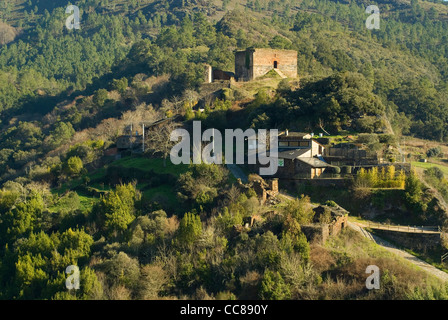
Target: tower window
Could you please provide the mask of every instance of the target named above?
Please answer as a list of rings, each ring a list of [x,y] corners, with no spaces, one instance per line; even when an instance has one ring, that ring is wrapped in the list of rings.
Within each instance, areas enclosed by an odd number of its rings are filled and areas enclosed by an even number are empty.
[[[278,66],[278,62],[276,61],[274,61],[274,68],[277,68]]]

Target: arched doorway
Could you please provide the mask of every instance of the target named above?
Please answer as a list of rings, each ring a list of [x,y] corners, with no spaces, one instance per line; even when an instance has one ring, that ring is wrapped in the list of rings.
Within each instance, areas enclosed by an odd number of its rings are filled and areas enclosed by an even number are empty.
[[[274,67],[275,69],[278,68],[278,61],[274,61]]]

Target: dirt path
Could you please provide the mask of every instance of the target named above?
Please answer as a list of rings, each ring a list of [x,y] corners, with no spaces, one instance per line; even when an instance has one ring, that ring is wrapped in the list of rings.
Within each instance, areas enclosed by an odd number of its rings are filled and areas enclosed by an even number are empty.
[[[402,257],[406,260],[438,278],[443,281],[448,281],[448,274],[440,270],[418,258],[414,256],[403,250],[399,249],[390,243],[383,239],[375,235],[371,234],[358,225],[352,222],[348,222],[348,226],[354,230],[359,232],[365,237],[373,241],[387,250],[397,255]]]

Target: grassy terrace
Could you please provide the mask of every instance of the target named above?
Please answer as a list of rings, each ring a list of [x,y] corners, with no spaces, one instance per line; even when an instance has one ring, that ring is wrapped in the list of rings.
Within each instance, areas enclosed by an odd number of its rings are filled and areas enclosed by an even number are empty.
[[[86,175],[91,180],[85,185],[85,176],[75,179],[63,184],[61,187],[53,189],[53,192],[61,195],[70,190],[74,190],[78,193],[80,200],[82,209],[89,210],[98,200],[100,196],[93,196],[87,189],[99,192],[109,191],[113,186],[104,182],[108,180],[107,171],[109,167],[117,168],[117,170],[124,169],[135,169],[142,173],[168,174],[177,178],[182,174],[188,171],[188,165],[174,165],[168,158],[166,161],[166,167],[163,166],[163,159],[129,156],[113,162],[105,166]],[[163,181],[155,185],[148,180],[148,176],[139,179],[137,176],[137,189],[141,191],[144,198],[149,201],[158,203],[165,209],[171,211],[180,210],[176,195],[175,184]],[[231,184],[238,180],[229,172],[228,182]],[[54,212],[59,208],[52,208]]]
[[[111,166],[126,169],[133,168],[147,173],[154,172],[158,174],[170,174],[176,177],[188,170],[188,165],[173,165],[169,159],[167,159],[165,168],[163,165],[163,159],[154,158],[136,157],[129,156],[113,162],[87,175],[91,182],[86,186],[100,192],[110,190],[111,186],[103,182],[106,178],[107,168]],[[146,181],[139,181],[137,178],[137,187],[142,193],[143,197],[150,201],[155,201],[168,209],[175,209],[177,201],[174,186],[162,183],[157,186],[150,187]],[[98,199],[98,197],[94,197],[84,192],[82,188],[78,190],[75,189],[83,186],[85,177],[80,177],[64,184],[60,187],[53,190],[54,193],[62,194],[68,190],[72,190],[76,190],[78,194],[80,198],[82,209],[90,209]]]
[[[416,167],[417,168],[427,169],[432,167],[436,167],[442,170],[443,173],[448,176],[448,167],[443,165],[427,162],[428,163],[413,161],[415,162],[411,162],[412,166]]]

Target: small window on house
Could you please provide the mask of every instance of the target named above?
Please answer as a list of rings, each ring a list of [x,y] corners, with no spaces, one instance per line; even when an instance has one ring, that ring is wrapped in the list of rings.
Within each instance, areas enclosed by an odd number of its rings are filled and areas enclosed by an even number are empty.
[[[276,61],[274,61],[274,68],[277,68],[278,66],[278,62]]]
[[[297,141],[290,141],[289,144],[289,146],[294,147],[298,147],[299,146],[299,142]]]
[[[303,147],[308,147],[309,146],[309,142],[305,141],[306,142],[300,142],[300,146]]]
[[[288,142],[286,141],[280,141],[279,144],[280,147],[288,147]]]
[[[284,159],[279,158],[278,161],[278,167],[284,167]]]

